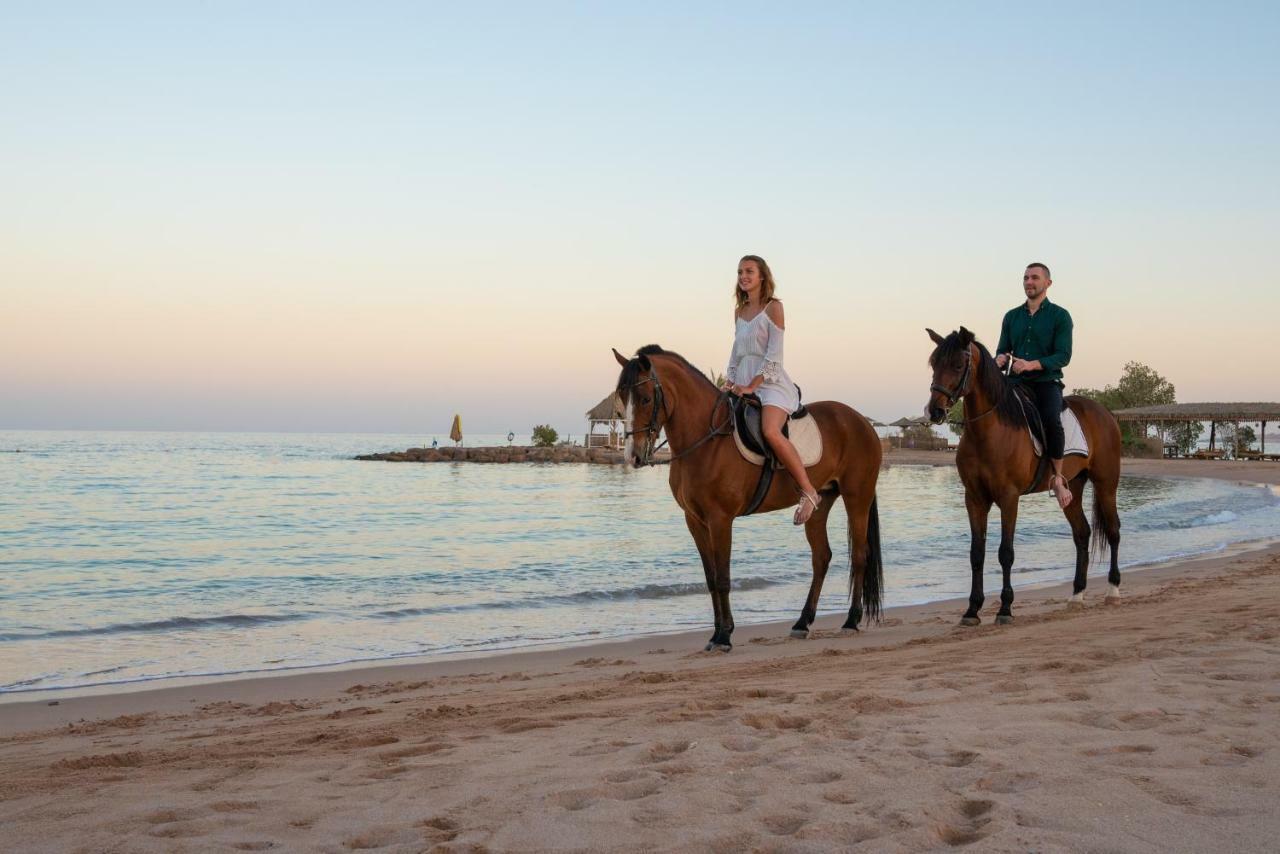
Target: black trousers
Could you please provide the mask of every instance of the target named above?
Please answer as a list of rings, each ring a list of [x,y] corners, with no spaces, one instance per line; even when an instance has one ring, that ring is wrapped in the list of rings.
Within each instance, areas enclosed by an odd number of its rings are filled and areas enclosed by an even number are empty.
[[[1062,388],[1057,382],[1038,382],[1029,384],[1039,413],[1044,426],[1046,437],[1046,452],[1051,459],[1062,459],[1064,454],[1064,433],[1061,420],[1061,414],[1064,406]]]

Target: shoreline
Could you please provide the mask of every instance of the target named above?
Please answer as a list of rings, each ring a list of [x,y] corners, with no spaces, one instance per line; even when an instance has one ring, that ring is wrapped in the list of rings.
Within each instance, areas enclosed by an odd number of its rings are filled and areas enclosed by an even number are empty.
[[[581,463],[617,465],[623,463],[623,451],[615,449],[600,447],[589,448],[573,445],[538,446],[512,446],[445,447],[431,448],[421,447],[398,451],[357,455],[353,459],[358,461],[408,462],[421,463],[444,462],[465,462],[499,464],[538,463]]]
[[[428,653],[290,667],[207,674],[164,676],[128,681],[75,686],[41,688],[0,693],[0,738],[8,734],[7,708],[18,706],[51,708],[122,695],[132,696],[163,692],[197,692],[207,686],[246,686],[255,695],[264,684],[295,679],[309,682],[313,677],[377,671],[381,678],[393,678],[394,670],[409,669],[415,671],[408,678],[420,678],[416,670],[440,668],[444,673],[470,669],[475,663],[511,658],[537,659],[552,653],[576,653],[611,646],[627,647],[633,642],[668,641],[699,649],[709,628],[692,629],[662,630],[601,638],[550,641],[482,650]],[[1145,561],[1121,567],[1126,590],[1133,575],[1203,561],[1229,559],[1254,552],[1280,548],[1280,531],[1276,536],[1236,542],[1220,548]],[[910,617],[915,610],[950,606],[962,612],[967,600],[960,596],[884,607],[885,620]],[[741,623],[735,628],[735,650],[744,633],[750,631],[749,643],[771,634],[788,635],[793,618],[756,623]],[[1019,603],[1032,594],[1068,597],[1070,581],[1041,581],[1015,587]],[[826,628],[835,630],[845,617],[843,609],[836,613],[820,613],[814,625],[832,623]],[[1096,570],[1089,575],[1089,593],[1105,590],[1106,570]],[[42,713],[33,716],[42,719],[48,714]]]
[[[530,665],[549,666],[590,653],[606,657],[661,654],[671,647],[683,654],[699,653],[711,628],[635,634],[595,641],[576,640],[497,650],[439,654],[212,676],[178,676],[138,682],[47,689],[13,694],[13,699],[0,699],[0,739],[32,726],[65,725],[84,718],[178,711],[194,703],[227,702],[237,698],[244,703],[271,696],[335,692],[358,676],[358,681],[420,681],[472,673],[479,668],[505,673],[518,672]],[[1123,570],[1122,591],[1144,591],[1168,576],[1180,577],[1202,564],[1212,569],[1256,552],[1280,557],[1280,531],[1276,537],[1231,544],[1220,550],[1157,561]],[[860,644],[887,628],[952,611],[960,615],[968,602],[962,596],[886,608],[880,627],[874,624],[849,637],[839,631],[844,613],[820,614],[814,624],[814,635],[847,637]],[[1055,601],[1065,605],[1072,582],[1043,582],[1016,589],[1015,613],[1026,607],[1043,608]],[[734,631],[734,655],[747,644],[769,643],[778,638],[788,641],[791,619],[739,625]],[[1106,588],[1105,570],[1090,574],[1086,597],[1099,602]],[[984,626],[992,621],[998,599],[988,594],[984,610]]]
[[[704,633],[702,627],[690,630],[666,630],[594,639],[553,640],[512,647],[438,652],[243,671],[154,677],[131,681],[33,689],[0,693],[0,735],[6,730],[6,710],[18,706],[45,706],[83,699],[191,689],[206,686],[308,678],[315,675],[489,660],[506,656],[535,656],[562,650],[584,649],[642,639],[683,638]],[[1225,481],[1248,487],[1280,485],[1280,464],[1237,461],[1155,460],[1124,458],[1124,474],[1144,477],[1201,478]],[[1264,548],[1280,540],[1264,537],[1199,552],[1148,560],[1122,567],[1125,577],[1166,566],[1242,553]],[[899,450],[885,457],[885,468],[896,465],[937,467],[954,466],[954,452]],[[747,630],[789,629],[791,618],[737,627],[737,635]],[[1016,587],[1019,597],[1042,588],[1052,588],[1062,582],[1038,582]],[[893,606],[890,610],[935,606],[963,600],[936,600]],[[1089,575],[1094,584],[1105,575]],[[837,619],[838,615],[827,614],[828,619]]]

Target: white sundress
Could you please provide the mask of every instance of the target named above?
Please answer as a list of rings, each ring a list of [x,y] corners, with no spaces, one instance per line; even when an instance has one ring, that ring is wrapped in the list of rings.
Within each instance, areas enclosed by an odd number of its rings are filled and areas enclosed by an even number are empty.
[[[797,409],[800,401],[798,389],[783,367],[783,347],[784,331],[769,318],[766,311],[762,311],[750,320],[736,318],[735,339],[725,376],[731,383],[747,385],[757,376],[763,376],[763,382],[755,393],[763,404],[782,408],[789,415]]]

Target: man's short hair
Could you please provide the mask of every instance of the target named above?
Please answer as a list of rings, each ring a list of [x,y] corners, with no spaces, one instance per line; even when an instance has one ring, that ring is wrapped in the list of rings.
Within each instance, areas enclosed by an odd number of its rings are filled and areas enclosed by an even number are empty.
[[[1033,262],[1027,265],[1027,269],[1034,268],[1039,268],[1043,270],[1045,278],[1051,280],[1051,274],[1049,268],[1044,263],[1038,262]]]

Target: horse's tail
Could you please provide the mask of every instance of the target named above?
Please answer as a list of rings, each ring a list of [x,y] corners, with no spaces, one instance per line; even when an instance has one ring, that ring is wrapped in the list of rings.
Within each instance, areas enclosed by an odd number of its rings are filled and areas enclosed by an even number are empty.
[[[862,607],[867,620],[879,620],[881,613],[881,598],[883,587],[883,570],[877,500],[875,496],[869,508],[866,541],[866,555],[862,591]],[[849,525],[849,546],[851,559],[850,574],[850,582],[852,586],[854,568],[852,559],[854,552],[852,519]]]
[[[1104,522],[1105,518],[1101,500],[1101,491],[1095,482],[1093,492],[1092,525],[1092,538],[1091,547],[1092,559],[1096,562],[1100,562],[1107,556],[1108,540]]]

